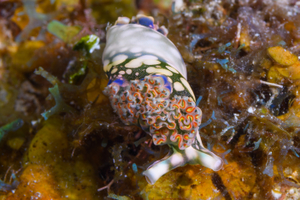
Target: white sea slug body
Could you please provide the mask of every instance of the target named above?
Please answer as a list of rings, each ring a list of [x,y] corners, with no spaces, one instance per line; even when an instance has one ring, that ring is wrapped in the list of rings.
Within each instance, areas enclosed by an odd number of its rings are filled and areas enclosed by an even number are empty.
[[[164,27],[157,27],[153,22],[153,17],[137,16],[136,20],[131,23],[129,19],[124,17],[118,19],[115,25],[109,28],[107,35],[107,40],[102,59],[105,72],[109,78],[109,82],[104,92],[109,96],[111,104],[114,110],[125,124],[130,125],[138,125],[152,137],[155,145],[167,144],[171,147],[171,151],[168,157],[156,162],[143,172],[149,183],[154,184],[162,175],[175,168],[187,164],[201,164],[214,170],[219,170],[223,163],[222,159],[203,147],[198,130],[201,123],[202,111],[196,106],[194,94],[187,80],[186,66],[179,52],[175,46],[166,36],[167,32]]]

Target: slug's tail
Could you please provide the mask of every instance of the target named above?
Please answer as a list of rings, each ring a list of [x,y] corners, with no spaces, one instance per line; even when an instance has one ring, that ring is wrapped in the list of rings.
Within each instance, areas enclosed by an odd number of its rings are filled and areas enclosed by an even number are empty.
[[[146,178],[149,184],[154,184],[161,176],[170,171],[178,167],[183,166],[186,164],[190,164],[194,165],[196,164],[200,164],[215,171],[221,170],[223,164],[223,160],[207,149],[203,147],[202,141],[201,141],[199,133],[198,133],[194,144],[184,150],[180,150],[177,148],[172,146],[172,151],[164,158],[152,164],[147,170],[142,173]]]

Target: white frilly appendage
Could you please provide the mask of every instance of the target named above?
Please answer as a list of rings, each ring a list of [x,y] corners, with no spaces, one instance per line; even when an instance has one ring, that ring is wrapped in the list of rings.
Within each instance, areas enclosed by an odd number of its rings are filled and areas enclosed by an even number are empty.
[[[176,168],[188,164],[196,165],[194,164],[200,164],[215,171],[220,170],[223,164],[223,160],[207,149],[203,147],[203,145],[200,137],[199,132],[197,132],[195,141],[193,145],[189,147],[184,150],[180,150],[173,146],[171,152],[164,158],[154,163],[145,171],[143,173],[147,180],[151,185],[155,183],[161,176],[172,170]]]

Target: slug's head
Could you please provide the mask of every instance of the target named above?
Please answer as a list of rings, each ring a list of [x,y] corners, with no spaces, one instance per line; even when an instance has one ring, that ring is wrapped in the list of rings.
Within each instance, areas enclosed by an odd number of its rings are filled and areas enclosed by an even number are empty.
[[[138,24],[155,30],[166,36],[167,36],[168,32],[168,30],[163,26],[159,27],[158,24],[154,24],[154,18],[151,16],[147,16],[140,14],[139,14],[131,20],[127,17],[118,17],[117,21],[116,21],[115,25],[123,25],[131,23],[132,24]]]

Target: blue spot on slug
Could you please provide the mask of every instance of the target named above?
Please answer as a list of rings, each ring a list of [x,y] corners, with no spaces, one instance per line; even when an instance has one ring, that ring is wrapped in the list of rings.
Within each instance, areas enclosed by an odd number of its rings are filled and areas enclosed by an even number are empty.
[[[124,81],[123,79],[117,79],[112,82],[116,83],[121,86],[123,85]]]
[[[142,17],[138,19],[138,23],[142,25],[147,27],[154,28],[154,26],[152,20],[146,17]]]

